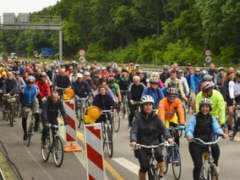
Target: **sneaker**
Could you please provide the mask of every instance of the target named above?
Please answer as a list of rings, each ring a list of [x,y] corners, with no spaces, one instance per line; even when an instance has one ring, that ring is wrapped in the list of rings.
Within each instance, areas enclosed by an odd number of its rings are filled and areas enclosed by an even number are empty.
[[[26,141],[28,137],[26,133],[25,135],[24,133],[23,140]]]
[[[164,180],[163,176],[159,176],[159,180]]]

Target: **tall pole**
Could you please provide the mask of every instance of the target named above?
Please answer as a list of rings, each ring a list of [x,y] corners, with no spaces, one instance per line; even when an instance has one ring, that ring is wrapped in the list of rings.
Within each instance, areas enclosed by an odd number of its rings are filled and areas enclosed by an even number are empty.
[[[62,61],[63,57],[63,55],[62,52],[63,54],[62,49],[62,30],[60,30],[59,33],[59,60]]]

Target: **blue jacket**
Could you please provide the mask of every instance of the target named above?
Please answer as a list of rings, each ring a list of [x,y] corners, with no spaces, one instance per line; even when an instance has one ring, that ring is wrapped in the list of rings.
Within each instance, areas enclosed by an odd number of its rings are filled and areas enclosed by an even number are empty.
[[[152,96],[154,100],[153,109],[158,109],[158,105],[160,100],[164,98],[164,95],[161,89],[161,88],[154,89],[150,87],[145,87],[143,91],[142,96],[146,95],[150,95]]]
[[[30,89],[27,85],[24,85],[23,92],[23,102],[26,104],[30,104],[36,101],[36,97],[39,91],[37,86],[36,85],[32,85],[34,86]]]
[[[83,81],[79,83],[80,82],[76,81],[72,84],[72,87],[76,95],[77,95],[81,98],[85,98],[87,96],[92,96],[91,88],[90,87],[87,81],[83,80]]]
[[[199,88],[199,86],[202,80],[202,75],[195,76],[197,75],[193,74],[190,76],[190,89],[192,89],[197,95]]]
[[[185,132],[186,132],[185,136],[188,137],[194,137],[194,132],[196,124],[196,117],[197,116],[193,115],[188,122],[186,126]],[[213,117],[212,124],[213,129],[213,133],[216,135],[220,135],[224,133],[223,132],[220,126],[215,117]]]

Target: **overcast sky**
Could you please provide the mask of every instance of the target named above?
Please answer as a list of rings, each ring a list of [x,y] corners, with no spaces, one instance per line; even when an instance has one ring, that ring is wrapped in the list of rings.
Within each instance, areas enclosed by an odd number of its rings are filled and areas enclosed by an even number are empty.
[[[61,1],[59,0],[0,0],[1,4],[0,5],[0,16],[2,16],[2,13],[7,12],[14,12],[17,16],[17,13],[25,12],[24,13],[28,12],[32,12],[41,10],[46,7],[53,5],[55,5],[57,1]]]

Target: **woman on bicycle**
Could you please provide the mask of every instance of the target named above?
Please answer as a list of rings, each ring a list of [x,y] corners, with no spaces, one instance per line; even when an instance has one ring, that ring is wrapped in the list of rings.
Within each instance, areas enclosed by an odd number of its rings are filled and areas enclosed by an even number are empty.
[[[171,137],[169,132],[164,125],[157,114],[153,112],[153,108],[154,100],[151,95],[146,95],[141,98],[141,112],[136,114],[130,134],[130,145],[134,150],[136,147],[137,143],[145,145],[157,145],[161,143],[161,137],[163,136],[167,139],[169,143],[173,143],[173,139]],[[149,153],[151,153],[150,149],[137,149],[139,150],[135,150],[135,157],[138,158],[140,164],[139,179],[140,180],[145,180],[145,175],[149,168]],[[163,179],[163,172],[164,166],[162,153],[160,147],[158,147],[155,152],[155,156],[157,161],[158,161],[158,166],[160,170],[159,173],[159,179]]]
[[[191,117],[186,127],[186,137],[189,142],[189,151],[191,155],[194,164],[193,175],[193,179],[195,180],[199,180],[202,166],[202,157],[203,153],[207,150],[206,146],[202,145],[192,142],[192,138],[198,138],[203,140],[204,141],[209,142],[213,140],[215,134],[216,135],[222,135],[226,139],[227,135],[223,133],[223,132],[220,126],[215,117],[213,117],[210,113],[212,106],[211,101],[206,98],[205,98],[200,101],[199,106],[199,112]],[[218,144],[214,144],[211,148],[212,148],[212,153],[215,165],[218,166],[218,161],[220,154],[220,150]]]

